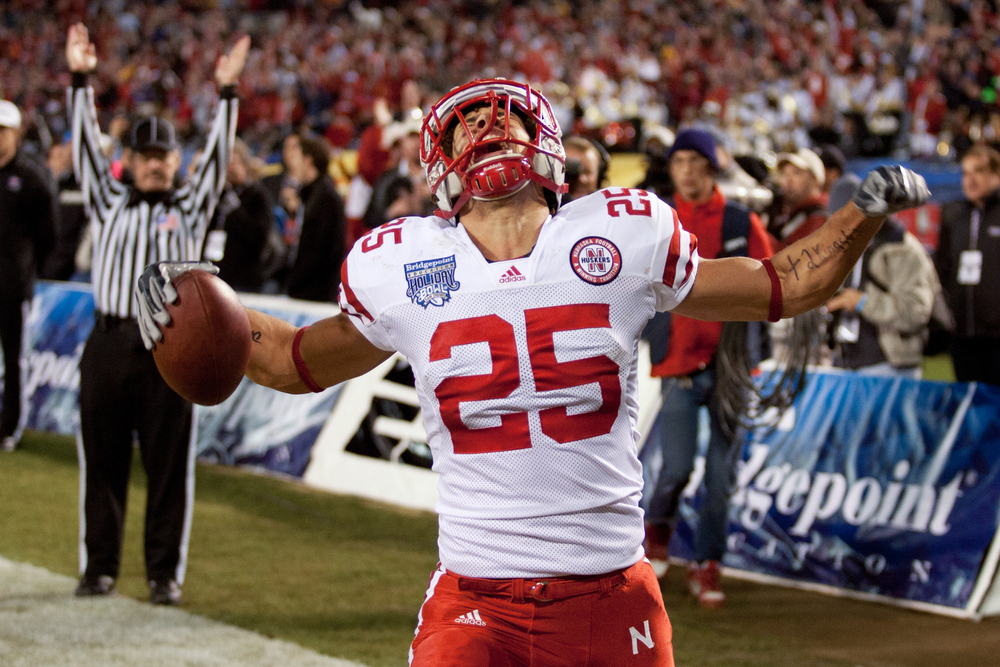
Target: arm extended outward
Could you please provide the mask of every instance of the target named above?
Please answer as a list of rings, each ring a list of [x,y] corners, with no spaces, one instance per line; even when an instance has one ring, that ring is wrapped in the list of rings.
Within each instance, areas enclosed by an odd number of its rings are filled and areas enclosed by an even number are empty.
[[[373,346],[357,329],[345,313],[321,320],[303,332],[299,345],[300,357],[313,381],[321,388],[329,387],[367,372],[393,354]],[[298,394],[310,392],[298,371],[292,351],[298,328],[282,320],[248,308],[253,341],[250,361],[246,376],[255,383],[288,393]]]
[[[298,394],[321,390],[365,373],[375,367],[394,353],[373,346],[351,322],[348,315],[342,314],[321,320],[302,331],[297,350],[300,367],[296,366],[294,342],[300,329],[281,319],[247,308],[251,331],[251,355],[246,375],[253,382],[288,393]],[[184,272],[195,269],[217,275],[219,268],[208,262],[162,262],[149,265],[140,277],[135,292],[139,327],[145,347],[152,351],[163,338],[161,327],[171,325],[171,318],[166,306],[175,302],[178,296],[172,282]],[[313,382],[312,387],[305,381],[306,377]]]
[[[778,253],[771,260],[780,289],[781,317],[792,317],[822,305],[834,294],[889,214],[925,203],[930,194],[922,177],[902,167],[882,167],[869,174],[853,201],[834,213],[819,230]],[[755,321],[767,319],[772,302],[772,282],[763,262],[745,258],[701,260],[691,293],[672,312],[697,319],[713,321]]]

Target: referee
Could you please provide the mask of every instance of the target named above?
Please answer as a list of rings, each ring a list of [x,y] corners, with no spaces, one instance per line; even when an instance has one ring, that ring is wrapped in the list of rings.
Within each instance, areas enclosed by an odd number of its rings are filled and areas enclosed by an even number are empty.
[[[114,595],[119,566],[133,439],[137,435],[148,484],[145,536],[146,570],[152,604],[179,605],[186,564],[193,498],[194,453],[191,406],[169,388],[158,373],[151,355],[144,349],[135,317],[133,294],[137,278],[147,264],[167,260],[198,261],[207,226],[222,192],[235,134],[237,114],[236,83],[246,61],[250,37],[240,38],[229,54],[220,57],[214,73],[221,94],[202,157],[189,182],[177,191],[172,186],[181,161],[171,124],[154,116],[137,122],[131,134],[133,188],[114,180],[100,148],[93,89],[86,85],[86,75],[97,66],[95,50],[82,23],[69,28],[65,55],[72,74],[69,102],[74,167],[82,191],[93,239],[93,286],[97,319],[80,361],[81,444],[78,448],[81,472],[81,576],[76,596]]]

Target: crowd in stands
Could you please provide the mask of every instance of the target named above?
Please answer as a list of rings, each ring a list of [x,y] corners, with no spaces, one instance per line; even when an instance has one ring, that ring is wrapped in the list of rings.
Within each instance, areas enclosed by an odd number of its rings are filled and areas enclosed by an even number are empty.
[[[948,147],[1000,134],[996,76],[1000,69],[999,27],[994,3],[988,0],[746,0],[616,1],[423,0],[418,2],[268,2],[264,0],[193,0],[129,2],[122,0],[14,0],[0,9],[0,75],[3,97],[19,104],[47,142],[65,131],[65,70],[61,46],[67,24],[78,19],[88,23],[101,54],[101,68],[94,80],[100,110],[108,116],[159,111],[173,117],[181,134],[194,144],[211,115],[211,66],[235,33],[250,33],[254,46],[241,87],[240,134],[256,152],[274,155],[284,135],[304,125],[338,147],[355,145],[380,96],[397,111],[405,80],[418,81],[428,100],[477,76],[506,76],[538,83],[556,106],[564,129],[595,134],[611,147],[635,148],[639,139],[637,123],[675,126],[702,119],[723,127],[737,154],[834,143],[848,156],[904,153],[948,155]]]

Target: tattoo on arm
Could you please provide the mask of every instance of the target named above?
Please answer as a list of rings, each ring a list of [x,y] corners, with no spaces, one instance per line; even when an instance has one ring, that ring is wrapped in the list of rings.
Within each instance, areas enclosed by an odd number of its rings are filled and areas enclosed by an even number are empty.
[[[251,336],[253,342],[256,343],[260,344],[261,340],[262,332],[260,331],[252,331]]]
[[[801,280],[797,267],[804,259],[809,270],[816,270],[820,268],[835,256],[846,252],[859,233],[857,229],[848,231],[840,230],[840,238],[834,240],[823,248],[818,244],[801,249],[801,259],[793,259],[790,255],[786,255],[792,272],[796,281]]]

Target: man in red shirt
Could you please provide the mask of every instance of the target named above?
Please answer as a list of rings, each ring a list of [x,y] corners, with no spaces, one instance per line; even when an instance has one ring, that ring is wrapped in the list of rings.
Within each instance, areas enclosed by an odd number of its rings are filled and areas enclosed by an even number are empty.
[[[726,599],[719,586],[719,563],[725,550],[727,512],[738,449],[724,434],[718,413],[711,403],[715,381],[713,363],[722,330],[722,323],[697,320],[679,315],[669,315],[669,322],[662,317],[649,323],[659,331],[649,331],[653,376],[662,377],[663,408],[660,414],[659,442],[663,463],[646,511],[646,553],[660,576],[667,571],[667,546],[675,524],[679,500],[694,467],[698,437],[698,414],[701,406],[709,406],[711,430],[705,469],[706,496],[695,533],[694,558],[688,570],[689,589],[703,607],[721,607]],[[773,255],[768,235],[757,215],[738,203],[728,202],[715,185],[719,167],[714,136],[703,130],[687,130],[679,133],[668,157],[670,173],[677,189],[672,203],[683,226],[698,238],[698,255],[708,259],[739,256],[763,259]]]

